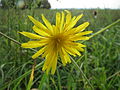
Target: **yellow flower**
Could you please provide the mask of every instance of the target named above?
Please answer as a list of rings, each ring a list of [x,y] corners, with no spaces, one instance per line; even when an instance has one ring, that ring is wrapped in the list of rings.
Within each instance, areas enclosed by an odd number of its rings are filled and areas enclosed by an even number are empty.
[[[68,55],[72,55],[74,56],[78,55],[81,56],[80,51],[84,51],[83,47],[85,47],[86,46],[76,41],[84,40],[88,40],[90,38],[84,35],[86,35],[92,33],[92,31],[83,31],[89,24],[89,22],[85,22],[77,27],[75,27],[75,26],[78,21],[83,15],[84,14],[81,14],[76,17],[77,16],[72,17],[70,12],[66,10],[65,9],[66,15],[63,11],[62,13],[57,12],[56,15],[56,23],[55,25],[51,25],[51,24],[42,14],[42,19],[45,25],[44,25],[40,22],[36,20],[31,16],[28,16],[30,20],[34,23],[33,29],[38,35],[32,33],[26,32],[19,32],[23,35],[31,39],[33,39],[33,41],[28,41],[27,43],[23,43],[21,46],[24,48],[35,48],[40,47],[42,48],[31,57],[34,59],[41,55],[45,58],[45,62],[43,67],[42,70],[44,71],[46,70],[47,74],[51,69],[51,73],[54,74],[56,69],[57,64],[57,60],[59,56],[60,57],[62,62],[64,66],[68,63],[71,63],[70,56]]]

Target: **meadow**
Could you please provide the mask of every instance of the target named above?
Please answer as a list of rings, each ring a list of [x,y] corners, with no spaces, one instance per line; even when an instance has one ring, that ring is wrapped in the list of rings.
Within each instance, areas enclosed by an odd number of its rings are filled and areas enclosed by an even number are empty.
[[[82,70],[88,79],[91,85],[91,86],[89,84],[83,76],[79,70],[73,63],[69,64],[68,64],[64,67],[60,61],[58,61],[56,74],[52,75],[51,74],[47,75],[42,70],[43,63],[44,59],[40,57],[36,59],[36,65],[34,75],[34,79],[31,88],[36,88],[39,90],[94,90],[120,90],[120,23],[117,23],[117,24],[111,27],[105,31],[87,41],[83,42],[88,47],[85,47],[85,51],[82,54],[82,56],[72,57]],[[29,80],[32,67],[33,63],[33,59],[30,57],[37,51],[34,51],[30,49],[26,49],[22,48],[16,43],[15,43],[2,35],[0,35],[0,90],[26,90]],[[57,10],[39,9],[31,10],[25,9],[27,10],[4,9],[6,10],[0,9],[0,32],[1,32],[10,37],[21,43],[23,43],[29,41],[29,39],[23,36],[18,33],[19,31],[23,31],[34,32],[32,29],[33,23],[29,20],[27,16],[30,15],[34,17],[36,19],[42,22],[41,18],[41,14],[44,14],[49,21],[53,24],[55,23],[55,13],[58,11],[63,11],[61,10]],[[78,15],[82,13],[84,14],[84,17],[78,21],[77,25],[81,24],[86,21],[90,22],[90,26],[85,30],[92,30],[95,32],[94,33],[105,27],[110,24],[119,19],[120,19],[120,10],[100,9],[89,9],[91,10],[85,9],[71,9],[72,15]],[[94,17],[93,12],[93,11],[97,11],[97,18]],[[92,85],[93,88],[91,88]]]

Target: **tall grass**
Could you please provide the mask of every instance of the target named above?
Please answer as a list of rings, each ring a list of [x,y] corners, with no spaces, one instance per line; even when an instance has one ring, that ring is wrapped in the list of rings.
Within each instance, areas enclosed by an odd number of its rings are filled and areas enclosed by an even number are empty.
[[[87,77],[94,88],[96,90],[120,90],[120,36],[120,24],[117,24],[104,32],[94,37],[88,41],[84,42],[87,46],[84,53],[83,52],[81,57],[73,57],[73,58],[83,71],[84,73]],[[23,49],[23,48],[2,36],[0,36],[0,90],[25,90],[28,86],[29,79],[33,63],[33,61],[31,57],[35,52],[29,49]],[[47,75],[43,72],[41,70],[43,63],[43,58],[40,57],[36,59],[36,65],[34,74],[35,74],[34,79],[32,84],[32,88],[37,88],[40,90],[84,90],[82,89],[88,90],[92,90],[88,83],[86,81],[82,76],[80,71],[76,69],[77,67],[72,63],[64,67],[61,63],[62,62],[58,62],[58,66],[55,75]],[[28,41],[28,39],[18,34],[18,31],[24,31],[33,32],[32,29],[33,24],[30,21],[27,16],[27,15],[31,15],[37,19],[42,22],[40,14],[41,16],[42,12],[50,22],[55,23],[55,13],[58,11],[62,11],[60,10],[47,10],[43,9],[29,10],[16,10],[12,9],[6,10],[0,9],[0,32],[1,32],[22,43],[23,42]],[[79,21],[77,25],[81,24],[85,21],[90,21],[90,26],[86,29],[95,31],[96,32],[102,28],[110,24],[115,21],[115,20],[120,19],[120,10],[110,10],[104,9],[106,10],[96,9],[98,13],[97,18],[94,18],[93,11],[95,10],[81,10],[71,9],[72,14],[75,15],[82,13],[84,14],[84,17]]]

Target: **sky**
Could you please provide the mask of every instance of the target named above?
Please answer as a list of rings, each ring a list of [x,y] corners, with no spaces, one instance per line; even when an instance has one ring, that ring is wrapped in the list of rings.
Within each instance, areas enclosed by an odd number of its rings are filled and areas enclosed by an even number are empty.
[[[52,10],[53,9],[60,9],[64,8],[62,9],[67,8],[79,8],[77,9],[82,8],[87,8],[85,9],[90,8],[103,8],[101,9],[107,8],[116,9],[120,9],[120,0],[47,0],[50,2]]]

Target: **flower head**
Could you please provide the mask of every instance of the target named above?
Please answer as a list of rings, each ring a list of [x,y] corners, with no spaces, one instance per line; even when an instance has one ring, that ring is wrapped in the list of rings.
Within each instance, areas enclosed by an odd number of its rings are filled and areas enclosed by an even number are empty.
[[[51,25],[51,24],[42,14],[42,19],[45,25],[44,25],[40,22],[34,19],[32,16],[28,16],[30,20],[34,23],[33,30],[38,34],[35,34],[27,32],[19,32],[23,35],[31,39],[33,39],[33,41],[28,41],[27,43],[23,43],[21,46],[24,48],[34,48],[41,47],[41,49],[35,53],[32,57],[34,59],[41,55],[45,58],[45,62],[43,67],[42,70],[47,72],[48,73],[51,69],[51,73],[54,74],[56,69],[57,64],[57,60],[59,56],[60,57],[62,62],[64,66],[68,63],[71,63],[70,56],[68,55],[72,55],[74,56],[78,55],[81,56],[80,52],[84,51],[83,47],[85,47],[86,46],[76,41],[83,40],[87,40],[90,38],[84,35],[86,35],[92,33],[92,31],[84,31],[85,29],[89,24],[89,22],[85,22],[77,27],[75,27],[75,26],[78,21],[83,15],[84,14],[80,14],[80,15],[76,17],[77,16],[72,17],[70,12],[66,10],[65,9],[66,15],[63,11],[62,13],[57,12],[56,15],[56,23],[55,25]]]

